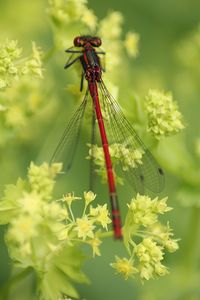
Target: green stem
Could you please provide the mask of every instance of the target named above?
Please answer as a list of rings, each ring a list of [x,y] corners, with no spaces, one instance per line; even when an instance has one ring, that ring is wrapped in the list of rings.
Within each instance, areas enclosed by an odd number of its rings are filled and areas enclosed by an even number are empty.
[[[0,298],[1,300],[5,300],[8,299],[8,296],[11,288],[24,278],[31,274],[32,270],[31,268],[27,268],[23,270],[15,275],[7,282],[3,285],[1,286],[0,291]]]
[[[75,224],[75,220],[71,207],[71,205],[68,205],[68,207],[70,214],[72,218],[72,220]]]
[[[84,217],[86,212],[87,206],[86,202],[85,201],[84,211],[83,209],[82,219]]]
[[[106,231],[108,232],[99,233],[98,235],[100,238],[104,238],[113,236],[113,231]]]

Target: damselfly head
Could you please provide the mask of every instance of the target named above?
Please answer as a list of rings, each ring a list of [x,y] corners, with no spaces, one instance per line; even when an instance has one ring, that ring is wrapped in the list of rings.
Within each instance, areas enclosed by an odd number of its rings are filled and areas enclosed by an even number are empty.
[[[85,36],[79,36],[74,39],[74,46],[79,47],[84,47],[87,43],[91,44],[91,46],[96,47],[100,47],[101,45],[101,39],[99,37]]]

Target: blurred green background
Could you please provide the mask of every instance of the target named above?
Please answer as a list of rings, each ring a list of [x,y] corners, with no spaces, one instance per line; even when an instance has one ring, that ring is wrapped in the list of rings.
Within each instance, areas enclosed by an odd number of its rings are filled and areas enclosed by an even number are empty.
[[[103,18],[109,11],[118,10],[124,15],[124,30],[134,29],[140,36],[140,49],[139,57],[129,64],[132,64],[129,81],[136,94],[142,97],[147,93],[149,88],[154,88],[166,91],[171,90],[174,97],[178,102],[180,110],[183,114],[186,127],[182,135],[179,150],[193,158],[195,154],[195,139],[200,136],[199,116],[200,112],[200,60],[191,65],[186,63],[191,59],[188,53],[184,53],[180,59],[183,40],[190,39],[191,32],[196,31],[200,20],[200,1],[196,0],[167,1],[157,0],[150,1],[146,0],[106,1],[89,0],[89,7],[93,9],[98,17]],[[200,260],[199,251],[199,209],[197,204],[185,207],[177,201],[177,192],[182,184],[180,177],[169,168],[169,173],[167,169],[165,194],[169,196],[169,203],[174,209],[168,216],[177,237],[181,237],[180,250],[166,258],[165,263],[170,267],[170,274],[164,278],[147,282],[143,285],[137,280],[124,281],[120,276],[115,276],[113,271],[109,266],[115,254],[124,254],[123,248],[118,242],[106,241],[102,247],[102,256],[88,261],[84,268],[93,283],[89,286],[79,286],[78,288],[83,299],[94,300],[106,299],[145,300],[162,300],[166,299],[183,300],[195,300],[200,299],[200,293],[199,280],[200,276],[199,267]],[[68,82],[73,82],[73,75],[62,70],[66,59],[64,52],[57,52],[45,66],[44,77],[42,83],[45,101],[45,106],[32,119],[24,130],[3,144],[0,149],[0,191],[2,195],[5,183],[14,183],[19,176],[25,176],[30,161],[41,162],[49,159],[56,144],[58,135],[63,129],[66,122],[73,110],[75,104],[73,99],[65,89]],[[6,38],[17,39],[27,55],[30,51],[31,41],[35,41],[45,52],[52,47],[53,37],[50,22],[46,12],[49,3],[44,0],[27,1],[23,0],[0,0],[1,44]],[[57,191],[70,191],[75,190],[77,194],[81,194],[87,184],[86,176],[87,168],[86,164],[82,162],[78,156],[75,169],[67,179],[61,178],[58,184]],[[6,282],[10,275],[11,265],[3,239],[4,229],[1,229],[0,252],[0,284]],[[32,299],[32,278],[28,278],[14,288],[10,299],[15,300]],[[119,190],[120,198],[129,200],[132,195],[129,189],[124,188]],[[175,158],[173,157],[175,150],[169,147],[169,163],[173,165]],[[100,197],[102,202],[107,201],[107,191],[106,186]],[[194,196],[199,200],[198,186],[195,186]],[[122,201],[122,210],[126,208],[126,203]],[[200,166],[198,158],[196,158],[196,167]],[[200,59],[200,36],[199,38],[199,55]],[[78,180],[77,173],[81,173]],[[189,190],[193,190],[192,184]]]

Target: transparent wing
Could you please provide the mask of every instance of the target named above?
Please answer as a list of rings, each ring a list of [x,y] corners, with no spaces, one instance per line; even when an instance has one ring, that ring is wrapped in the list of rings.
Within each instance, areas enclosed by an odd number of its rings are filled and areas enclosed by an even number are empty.
[[[78,144],[81,127],[81,125],[87,103],[88,95],[88,91],[87,91],[83,101],[75,112],[71,119],[67,125],[65,130],[54,152],[50,161],[50,163],[57,162],[62,162],[64,170],[68,171],[71,167],[76,151]]]
[[[123,158],[123,162],[120,162],[120,168],[122,173],[123,171],[123,176],[126,177],[131,186],[138,192],[143,193],[145,188],[155,193],[158,193],[162,191],[164,187],[164,175],[163,171],[150,152],[141,140],[132,126],[126,118],[123,113],[119,105],[116,101],[111,95],[108,91],[103,81],[99,82],[100,92],[100,96],[102,104],[103,112],[103,116],[107,133],[108,135],[108,140],[110,145],[114,144],[118,149],[118,151]]]

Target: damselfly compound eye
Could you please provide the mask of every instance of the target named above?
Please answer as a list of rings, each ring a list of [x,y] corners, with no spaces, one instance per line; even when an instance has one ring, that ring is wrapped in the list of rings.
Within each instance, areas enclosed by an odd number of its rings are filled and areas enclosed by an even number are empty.
[[[102,43],[100,38],[96,37],[94,37],[91,41],[91,45],[95,47],[100,47]]]
[[[84,46],[85,42],[82,38],[83,37],[76,37],[74,40],[74,46],[79,47]]]

